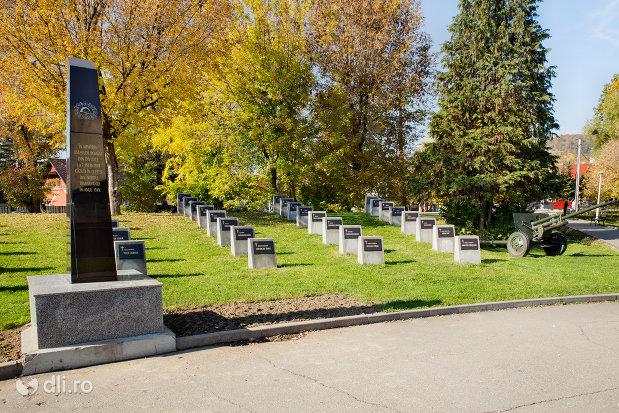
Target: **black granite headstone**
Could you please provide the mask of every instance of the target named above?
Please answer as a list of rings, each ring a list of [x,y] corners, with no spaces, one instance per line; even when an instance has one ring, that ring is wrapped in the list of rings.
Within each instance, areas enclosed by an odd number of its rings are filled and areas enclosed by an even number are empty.
[[[132,244],[124,243],[119,245],[119,259],[144,259],[145,257],[144,245],[143,242],[130,243]]]
[[[366,251],[382,251],[382,241],[379,237],[375,239],[363,239],[363,250]]]
[[[269,240],[267,241],[257,241],[253,242],[253,253],[257,255],[262,254],[274,254],[275,252],[274,241]]]
[[[91,61],[68,57],[67,62],[67,171],[67,213],[70,223],[71,252],[70,269],[72,283],[109,281],[117,280],[116,268],[105,157],[97,70]]]
[[[327,215],[323,212],[318,212],[320,213],[313,213],[312,216],[312,222],[322,222],[322,218],[323,218]]]
[[[113,241],[123,241],[130,240],[130,229],[128,228],[114,228],[113,231]]]
[[[183,214],[183,200],[185,197],[189,197],[192,195],[188,193],[177,193],[177,212],[181,214]]]
[[[453,238],[454,236],[454,228],[450,227],[446,228],[442,228],[440,227],[436,230],[438,231],[437,234],[439,238]]]
[[[361,228],[356,227],[350,228],[348,228],[344,227],[344,238],[347,239],[356,239],[360,237],[361,235]]]
[[[255,238],[254,228],[235,228],[234,231],[234,236],[236,240],[246,240],[250,238]]]
[[[214,206],[212,205],[202,205],[202,207],[198,209],[200,216],[205,216],[207,215],[207,211],[212,210],[214,210]]]
[[[210,222],[217,222],[217,218],[225,218],[226,214],[225,212],[212,212],[209,214],[210,220]]]
[[[477,239],[473,238],[461,238],[460,241],[460,249],[463,250],[478,250],[479,248],[479,244]]]
[[[311,207],[300,206],[298,209],[298,216],[304,217],[308,216],[309,211],[312,211],[313,208]]]
[[[397,207],[395,206],[391,208],[391,215],[394,216],[401,216],[403,211],[404,211],[404,207]]]
[[[183,211],[183,212],[186,216],[188,211],[189,206],[189,202],[194,201],[198,201],[198,199],[197,197],[187,196],[189,197],[185,197],[182,199]]]
[[[226,218],[220,220],[220,225],[221,231],[230,231],[230,227],[233,226],[238,226],[238,219],[236,218]]]
[[[326,223],[328,231],[329,230],[334,230],[339,228],[339,226],[343,224],[342,221],[342,219],[336,218],[327,218]]]
[[[404,220],[408,222],[413,222],[417,220],[418,216],[418,212],[406,212],[404,215]]]
[[[435,223],[436,222],[432,219],[420,219],[420,225],[421,229],[432,229]]]

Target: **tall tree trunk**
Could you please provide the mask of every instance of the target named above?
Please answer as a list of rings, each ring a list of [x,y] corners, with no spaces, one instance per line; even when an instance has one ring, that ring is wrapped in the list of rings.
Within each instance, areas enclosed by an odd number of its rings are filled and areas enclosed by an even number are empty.
[[[120,215],[121,212],[120,207],[122,203],[122,196],[119,187],[119,171],[118,162],[113,141],[104,135],[104,148],[106,161],[108,180],[108,189],[110,201],[110,210],[112,215]]]
[[[481,198],[478,200],[480,207],[478,229],[482,230],[486,228],[486,220],[487,214],[486,210],[487,202],[485,198]]]
[[[271,186],[274,192],[276,193],[278,192],[277,183],[277,169],[274,167],[270,167]]]

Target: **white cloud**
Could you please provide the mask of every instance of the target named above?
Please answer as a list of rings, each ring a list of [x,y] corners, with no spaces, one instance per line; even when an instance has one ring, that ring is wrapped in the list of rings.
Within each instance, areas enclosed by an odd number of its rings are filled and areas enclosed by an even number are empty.
[[[619,47],[619,0],[611,0],[604,6],[593,10],[589,15],[589,19],[592,25],[594,35],[600,39],[610,43],[615,47]]]

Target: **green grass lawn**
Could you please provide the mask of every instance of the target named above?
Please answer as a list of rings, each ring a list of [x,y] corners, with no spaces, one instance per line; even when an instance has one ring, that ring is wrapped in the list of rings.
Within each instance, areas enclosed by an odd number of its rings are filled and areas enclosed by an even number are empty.
[[[362,266],[357,263],[357,256],[340,256],[337,246],[323,246],[320,236],[308,234],[306,228],[299,228],[276,215],[263,213],[228,213],[239,218],[241,225],[255,225],[257,236],[275,238],[279,269],[248,270],[246,257],[232,257],[229,248],[219,247],[214,238],[207,237],[206,231],[184,217],[168,214],[138,214],[128,213],[119,217],[121,226],[131,228],[132,238],[145,240],[149,275],[162,282],[164,308],[171,308],[248,301],[258,301],[336,293],[344,294],[369,303],[384,304],[388,310],[525,298],[618,292],[619,288],[618,253],[603,245],[589,242],[571,242],[564,256],[546,257],[541,249],[533,248],[529,257],[512,259],[504,248],[482,249],[482,264],[478,266],[454,264],[452,254],[439,254],[431,251],[431,245],[416,242],[413,237],[403,235],[399,229],[360,213],[330,214],[343,217],[344,223],[363,225],[363,235],[383,235],[386,264],[378,266]],[[59,214],[0,214],[0,330],[29,323],[27,275],[65,273],[66,259],[65,217]]]

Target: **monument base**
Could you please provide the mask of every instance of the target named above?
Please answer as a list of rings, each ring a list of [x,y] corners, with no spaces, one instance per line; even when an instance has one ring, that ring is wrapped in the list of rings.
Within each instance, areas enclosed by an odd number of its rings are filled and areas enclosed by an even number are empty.
[[[29,375],[55,371],[71,369],[139,358],[176,351],[176,335],[167,328],[161,333],[92,342],[69,346],[41,349],[36,348],[36,332],[33,325],[22,332],[23,375]]]
[[[163,324],[162,298],[161,283],[134,270],[120,270],[117,281],[71,284],[69,274],[44,275],[28,277],[31,317],[31,326],[22,333],[22,352],[24,360],[24,374],[80,367],[168,352],[176,350],[175,337]]]

